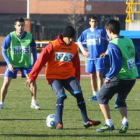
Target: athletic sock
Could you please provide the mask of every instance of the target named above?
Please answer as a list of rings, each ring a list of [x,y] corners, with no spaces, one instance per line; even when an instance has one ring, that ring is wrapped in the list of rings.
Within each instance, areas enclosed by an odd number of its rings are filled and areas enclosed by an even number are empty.
[[[3,107],[5,103],[4,102],[0,102],[0,103]]]
[[[97,96],[98,92],[96,91],[94,91],[93,94],[93,96]]]
[[[112,126],[113,124],[112,119],[107,119],[106,122],[107,125]]]
[[[56,102],[56,123],[59,124],[57,123],[63,124],[62,118],[63,114],[63,106],[64,98],[58,98]]]
[[[79,107],[82,117],[83,121],[85,122],[89,121],[87,114],[86,105],[82,94],[78,94],[75,96],[77,100],[77,106]]]
[[[122,123],[123,124],[124,124],[128,123],[128,119],[127,118],[123,118]]]
[[[36,104],[37,102],[37,100],[33,99],[31,100],[31,104]]]

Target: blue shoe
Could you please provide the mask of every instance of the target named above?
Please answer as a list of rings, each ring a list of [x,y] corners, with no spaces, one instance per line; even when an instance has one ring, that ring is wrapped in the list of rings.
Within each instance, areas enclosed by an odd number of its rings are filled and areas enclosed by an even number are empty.
[[[109,131],[113,131],[115,129],[113,125],[111,126],[110,126],[106,124],[105,123],[102,127],[101,125],[101,128],[96,129],[96,132],[102,132]]]
[[[114,106],[115,109],[119,108],[119,107],[116,103]]]
[[[119,133],[126,133],[128,129],[129,125],[127,121],[124,125],[123,123],[119,131]]]
[[[87,100],[90,101],[96,101],[98,99],[96,98],[98,97],[94,96],[91,98]]]

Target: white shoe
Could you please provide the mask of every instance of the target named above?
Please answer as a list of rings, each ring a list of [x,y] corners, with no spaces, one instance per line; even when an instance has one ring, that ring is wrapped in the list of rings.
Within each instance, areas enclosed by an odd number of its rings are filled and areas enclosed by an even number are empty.
[[[0,110],[4,108],[4,104],[0,104]]]
[[[38,105],[40,104],[35,103],[37,104],[31,104],[31,108],[34,109],[40,110],[42,108]]]

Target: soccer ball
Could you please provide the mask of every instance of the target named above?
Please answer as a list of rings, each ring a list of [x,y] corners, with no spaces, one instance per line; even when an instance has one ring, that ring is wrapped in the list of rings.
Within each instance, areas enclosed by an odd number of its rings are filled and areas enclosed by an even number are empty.
[[[52,129],[56,128],[56,124],[55,119],[56,115],[55,114],[51,114],[47,116],[46,121],[46,126]]]

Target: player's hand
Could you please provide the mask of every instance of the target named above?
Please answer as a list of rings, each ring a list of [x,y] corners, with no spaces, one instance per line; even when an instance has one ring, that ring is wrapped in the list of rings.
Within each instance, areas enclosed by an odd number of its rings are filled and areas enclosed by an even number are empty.
[[[25,82],[25,85],[30,87],[30,85],[34,83],[31,79],[28,78]]]
[[[104,83],[106,88],[108,88],[108,87],[110,83],[111,82],[107,80],[106,79]]]
[[[91,56],[90,55],[90,53],[88,52],[84,52],[84,56],[87,57]]]
[[[14,73],[14,68],[12,64],[10,62],[8,65],[8,69],[13,73]]]
[[[102,53],[101,55],[100,53],[100,58],[104,58],[106,55],[106,53]]]

